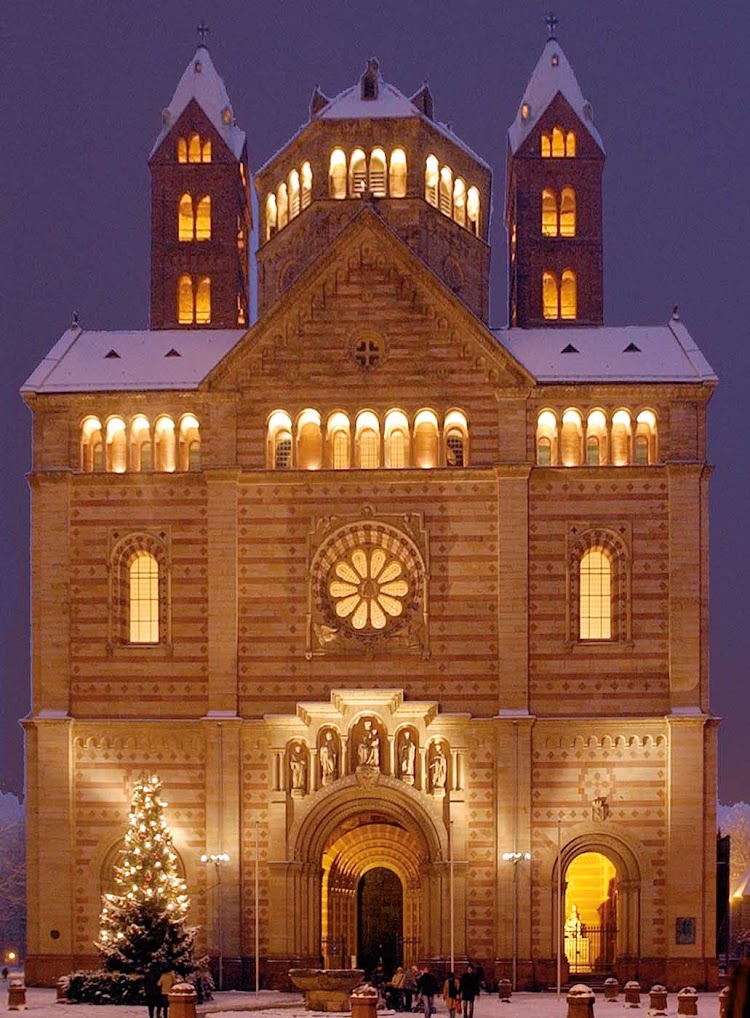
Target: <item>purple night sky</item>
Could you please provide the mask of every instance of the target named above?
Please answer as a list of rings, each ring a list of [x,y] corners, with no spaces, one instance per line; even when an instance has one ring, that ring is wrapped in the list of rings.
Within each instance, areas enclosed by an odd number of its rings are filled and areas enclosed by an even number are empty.
[[[210,25],[209,48],[248,140],[251,169],[257,169],[306,121],[313,85],[332,95],[357,81],[369,56],[378,56],[385,79],[409,95],[428,77],[437,114],[494,167],[493,325],[506,324],[505,233],[502,222],[506,133],[547,36],[544,21],[551,0],[432,0],[379,0],[371,4],[334,0],[134,0],[102,4],[84,0],[5,0],[0,85],[3,131],[2,348],[6,366],[0,375],[0,417],[3,432],[0,522],[0,790],[22,788],[22,734],[16,720],[29,710],[29,610],[28,488],[24,476],[30,465],[30,416],[18,394],[19,387],[71,321],[75,309],[84,328],[147,328],[149,296],[149,151],[160,129],[160,116],[197,44],[195,26],[204,16]],[[736,525],[749,508],[750,448],[742,407],[750,374],[748,311],[750,130],[746,122],[750,7],[745,3],[565,0],[552,6],[560,19],[558,37],[578,77],[605,143],[605,321],[610,324],[665,324],[674,303],[722,382],[710,406],[710,461],[716,466],[711,489],[711,662],[713,711],[720,716],[720,798],[724,803],[750,798],[749,684],[750,628],[743,611],[750,600],[750,528]]]

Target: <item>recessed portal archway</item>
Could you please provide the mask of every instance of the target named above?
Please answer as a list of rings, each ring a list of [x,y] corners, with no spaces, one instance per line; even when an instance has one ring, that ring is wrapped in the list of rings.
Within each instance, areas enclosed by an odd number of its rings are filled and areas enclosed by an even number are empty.
[[[608,857],[599,852],[590,851],[576,855],[566,870],[564,949],[572,974],[610,971],[615,960],[617,941],[617,904],[618,882],[616,867]]]

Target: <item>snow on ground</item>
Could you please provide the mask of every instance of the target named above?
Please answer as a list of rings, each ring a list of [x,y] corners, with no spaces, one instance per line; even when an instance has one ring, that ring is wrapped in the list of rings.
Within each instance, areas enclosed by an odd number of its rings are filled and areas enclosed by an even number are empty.
[[[265,1018],[322,1018],[318,1012],[305,1012],[300,995],[263,991],[257,996],[252,992],[228,991],[214,994],[214,1001],[199,1007],[199,1015],[222,1015],[232,1012],[263,1010]],[[567,1008],[564,994],[560,999],[553,993],[517,993],[509,1004],[503,1004],[494,996],[482,995],[475,1006],[475,1018],[566,1018]],[[62,1005],[55,1002],[55,990],[43,988],[27,988],[28,1011],[33,1012],[33,1018],[148,1018],[145,1006],[86,1005],[80,1004]],[[595,1013],[599,1018],[622,1018],[634,1012],[625,1010],[622,995],[616,1003],[605,1003],[599,995],[596,1000]],[[698,1005],[699,1018],[716,1018],[718,1014],[718,993],[700,993]],[[677,994],[670,994],[668,1000],[668,1012],[671,1017],[677,1015]],[[6,984],[0,983],[0,1009],[6,1009]],[[641,1014],[648,1013],[648,995],[644,993],[641,999]],[[440,1001],[436,1018],[447,1018],[447,1011]],[[378,1011],[378,1018],[392,1018],[392,1011]]]

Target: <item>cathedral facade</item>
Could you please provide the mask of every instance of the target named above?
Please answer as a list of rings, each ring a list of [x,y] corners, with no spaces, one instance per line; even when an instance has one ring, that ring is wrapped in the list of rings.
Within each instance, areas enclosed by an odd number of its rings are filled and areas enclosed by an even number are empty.
[[[508,236],[509,328],[489,328],[491,170],[436,116],[428,85],[408,97],[386,82],[373,59],[355,85],[332,99],[315,89],[306,126],[251,177],[246,141],[207,48],[201,43],[178,85],[150,157],[152,184],[151,328],[140,332],[91,332],[74,321],[22,389],[33,416],[33,704],[26,728],[28,805],[28,982],[49,983],[76,967],[94,967],[99,911],[126,828],[132,780],[144,771],[159,774],[200,937],[227,986],[251,985],[257,961],[263,986],[284,986],[289,967],[424,963],[461,969],[469,960],[523,988],[554,983],[559,956],[563,979],[612,974],[675,986],[715,983],[715,723],[708,706],[706,407],[717,380],[677,315],[662,326],[605,327],[602,274],[602,139],[564,52],[553,34],[545,45],[508,133],[505,207]]]

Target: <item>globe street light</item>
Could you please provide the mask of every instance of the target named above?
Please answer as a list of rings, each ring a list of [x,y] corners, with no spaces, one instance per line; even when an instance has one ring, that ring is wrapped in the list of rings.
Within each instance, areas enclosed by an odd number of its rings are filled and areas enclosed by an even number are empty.
[[[222,896],[221,869],[222,865],[230,861],[230,856],[224,852],[215,854],[203,854],[200,858],[201,863],[215,865],[217,880],[215,887],[217,891],[217,929],[218,951],[218,989],[223,990],[223,940],[222,917]]]
[[[530,860],[532,855],[528,852],[521,852],[515,851],[503,853],[502,860],[513,864],[512,922],[512,988],[515,993],[517,988],[518,931],[518,878],[517,865],[522,860]]]

